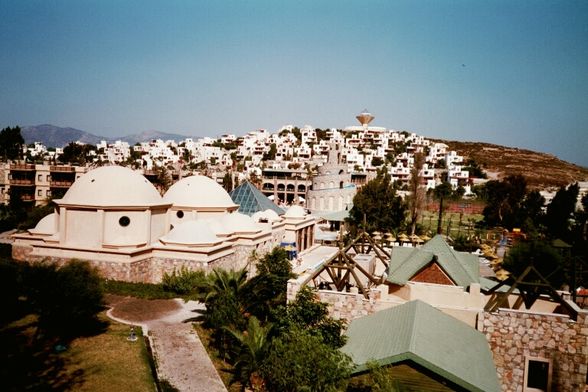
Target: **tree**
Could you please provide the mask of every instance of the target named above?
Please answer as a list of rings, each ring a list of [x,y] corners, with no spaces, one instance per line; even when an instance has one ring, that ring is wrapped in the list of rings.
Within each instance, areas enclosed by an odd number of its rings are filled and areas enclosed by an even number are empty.
[[[271,143],[270,146],[269,151],[263,155],[263,160],[275,160],[276,155],[277,151],[277,147],[275,143]]]
[[[22,155],[23,150],[24,140],[21,134],[21,130],[19,126],[13,127],[7,127],[0,131],[0,153],[5,160],[12,160],[19,159]]]
[[[350,374],[351,366],[351,359],[340,351],[325,344],[319,337],[314,335],[308,330],[295,328],[274,339],[266,359],[261,369],[261,374],[266,382],[266,389],[270,391],[297,392],[301,391],[332,392],[343,390]]]
[[[411,177],[409,183],[409,190],[410,194],[408,197],[408,205],[410,221],[411,235],[414,235],[416,230],[416,225],[424,203],[425,193],[424,189],[421,185],[422,179],[422,175],[421,173],[425,159],[422,153],[416,153],[414,157],[414,164],[411,170]]]
[[[370,181],[358,191],[353,200],[354,205],[350,212],[350,222],[357,227],[362,227],[368,231],[374,231],[376,230],[385,232],[394,230],[401,226],[404,222],[406,209],[401,198],[396,193],[392,185],[390,175],[384,170],[380,170],[377,175],[376,178]]]
[[[90,151],[97,150],[95,146],[88,144],[82,144],[75,142],[71,142],[63,149],[63,153],[57,158],[60,162],[73,164],[84,165],[86,164]]]
[[[26,296],[32,308],[39,316],[38,326],[40,332],[53,336],[69,338],[96,331],[96,328],[104,326],[97,318],[97,314],[103,310],[103,294],[101,282],[102,280],[97,270],[84,261],[73,260],[58,269],[55,264],[35,264],[31,266],[25,276]]]
[[[371,166],[376,167],[382,166],[385,162],[384,161],[381,157],[375,156],[374,156],[371,161]]]
[[[529,233],[534,233],[539,229],[542,222],[543,222],[544,212],[545,198],[541,195],[539,191],[535,190],[528,193],[525,197],[521,206],[521,209],[520,225],[524,232]]]
[[[227,192],[231,192],[233,189],[233,180],[232,175],[230,172],[226,172],[224,176],[223,177],[223,187]]]
[[[442,232],[443,205],[443,201],[447,199],[451,196],[452,192],[452,188],[450,182],[444,182],[435,187],[433,191],[434,196],[439,202],[438,222],[437,227],[437,234],[441,234]]]
[[[239,381],[245,386],[250,387],[255,391],[262,391],[264,382],[260,374],[261,367],[268,354],[270,346],[270,334],[272,327],[271,323],[263,326],[255,316],[251,316],[248,321],[247,330],[243,332],[232,329],[228,329],[237,342],[233,349],[232,358],[234,362],[233,367],[233,378],[232,382]]]
[[[542,276],[546,279],[557,289],[561,287],[566,279],[564,271],[564,261],[561,255],[551,246],[545,242],[537,241],[530,241],[528,242],[521,242],[511,247],[504,259],[503,267],[510,272],[516,277],[520,276],[529,265],[533,265]]]
[[[501,226],[505,227],[509,230],[521,224],[520,219],[520,211],[522,203],[525,197],[527,184],[525,178],[520,175],[511,175],[500,181],[493,180],[487,182],[482,193],[482,197],[486,202],[486,206],[483,211],[484,219],[484,223],[489,226]]]
[[[577,199],[579,192],[579,185],[576,183],[566,187],[562,187],[559,189],[549,205],[547,206],[547,210],[545,216],[545,222],[547,230],[552,238],[559,238],[570,241],[571,237],[571,220],[574,216]]]

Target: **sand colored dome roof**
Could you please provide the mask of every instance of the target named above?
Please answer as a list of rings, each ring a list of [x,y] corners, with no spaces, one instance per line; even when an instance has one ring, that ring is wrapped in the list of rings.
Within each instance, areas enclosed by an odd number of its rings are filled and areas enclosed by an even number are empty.
[[[208,226],[213,233],[218,236],[228,236],[234,234],[234,229],[227,227],[224,223],[223,219],[206,219],[205,222],[207,222]]]
[[[177,207],[206,208],[217,208],[234,209],[238,207],[232,200],[228,193],[220,185],[210,178],[202,175],[195,175],[182,179],[170,187],[163,197],[164,201],[172,204]]]
[[[250,217],[246,215],[236,212],[222,216],[222,222],[225,227],[229,227],[236,233],[256,233],[261,231],[262,227],[255,223],[255,221]]]
[[[254,222],[258,222],[261,220],[266,220],[270,222],[276,222],[281,220],[280,216],[273,210],[269,209],[267,209],[267,210],[254,213],[251,217],[252,218]]]
[[[297,205],[293,205],[295,206],[291,206],[287,211],[286,210],[285,217],[292,218],[303,218],[307,215],[306,212],[303,207]]]
[[[180,224],[175,227],[166,235],[161,238],[160,241],[165,244],[191,246],[196,246],[215,245],[222,242],[210,228],[208,222],[204,220],[193,220],[191,221],[187,221]]]
[[[155,188],[144,176],[137,172],[127,168],[119,166],[108,166],[95,169],[88,172],[75,181],[62,199],[55,201],[59,205],[63,204],[89,206],[120,207],[130,207],[160,205],[164,204],[163,200]]]
[[[54,235],[57,231],[56,219],[57,215],[55,213],[51,213],[40,220],[35,227],[35,228],[28,230],[31,234],[48,235]]]

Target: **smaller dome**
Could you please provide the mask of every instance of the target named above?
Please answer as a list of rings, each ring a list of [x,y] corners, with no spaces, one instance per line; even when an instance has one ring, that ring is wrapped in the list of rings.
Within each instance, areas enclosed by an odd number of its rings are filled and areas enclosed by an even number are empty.
[[[208,222],[199,220],[193,220],[184,222],[178,225],[166,235],[159,240],[163,243],[166,244],[190,246],[198,246],[215,245],[222,242],[210,228]]]
[[[259,222],[262,220],[270,222],[276,222],[281,220],[280,216],[273,210],[269,209],[268,209],[264,211],[259,211],[255,213],[251,216],[254,222]]]
[[[291,206],[287,211],[286,210],[285,217],[292,218],[302,218],[306,216],[307,215],[305,209],[302,207],[297,205],[293,205],[295,206]]]
[[[205,221],[208,225],[211,231],[215,233],[215,235],[220,236],[229,236],[233,234],[234,234],[234,230],[230,229],[232,228],[226,226],[221,219],[206,219]]]
[[[40,220],[34,228],[28,230],[30,234],[47,235],[52,235],[57,232],[56,217],[57,217],[56,213],[51,213]]]
[[[198,175],[188,177],[184,178],[171,186],[165,194],[163,198],[166,203],[171,203],[176,207],[201,208],[207,208],[234,209],[238,208],[224,188],[209,177]]]
[[[229,214],[222,216],[224,227],[229,227],[236,233],[259,233],[262,229],[252,218],[246,215],[237,212]]]

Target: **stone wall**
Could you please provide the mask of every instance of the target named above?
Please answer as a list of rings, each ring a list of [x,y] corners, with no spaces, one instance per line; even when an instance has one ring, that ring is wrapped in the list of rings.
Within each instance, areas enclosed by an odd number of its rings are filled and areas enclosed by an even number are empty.
[[[535,313],[502,309],[495,313],[479,313],[478,329],[486,335],[492,352],[503,391],[516,392],[522,392],[525,378],[525,358],[530,357],[536,357],[552,360],[552,391],[565,392],[584,391],[588,366],[588,315],[585,311],[580,313],[575,321],[564,315]]]

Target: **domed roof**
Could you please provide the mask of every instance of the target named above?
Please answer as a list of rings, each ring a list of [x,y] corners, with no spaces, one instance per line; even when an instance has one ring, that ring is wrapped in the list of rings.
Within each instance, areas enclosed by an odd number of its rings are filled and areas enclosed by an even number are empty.
[[[254,213],[251,217],[252,218],[254,222],[258,222],[261,220],[265,220],[271,222],[276,222],[281,220],[280,216],[273,210],[269,209],[267,209],[267,210]]]
[[[287,211],[286,210],[285,217],[294,218],[302,218],[306,216],[306,212],[303,207],[297,205],[293,205],[295,206],[291,206]]]
[[[34,229],[28,229],[29,233],[35,234],[46,235],[51,235],[57,233],[56,222],[56,213],[51,213],[40,220],[37,224]]]
[[[161,238],[160,241],[165,244],[172,244],[190,246],[194,246],[215,245],[222,242],[210,228],[208,222],[201,220],[193,220],[191,221],[187,221],[180,224],[175,227],[166,235]]]
[[[56,201],[57,204],[69,204],[87,206],[120,207],[148,206],[164,204],[163,200],[153,185],[143,176],[139,173],[130,169],[119,166],[107,166],[95,169],[88,172],[75,181],[62,199]]]
[[[215,208],[234,209],[238,207],[232,200],[228,193],[220,185],[210,178],[202,175],[195,175],[182,179],[170,187],[163,197],[164,201],[172,204],[177,207],[187,207],[196,208],[200,207],[207,208]]]
[[[206,219],[203,221],[207,222],[208,226],[213,233],[218,236],[228,236],[234,234],[234,230],[224,224],[222,219]]]
[[[256,224],[252,218],[246,215],[236,212],[222,216],[224,227],[230,227],[234,232],[239,233],[256,233],[261,231],[263,229],[257,224]]]

